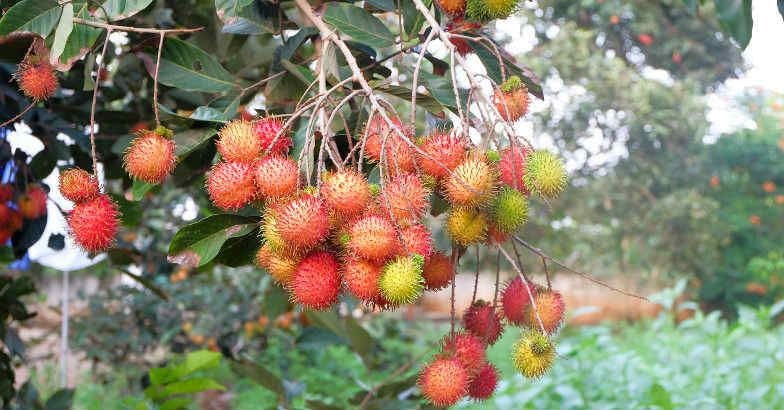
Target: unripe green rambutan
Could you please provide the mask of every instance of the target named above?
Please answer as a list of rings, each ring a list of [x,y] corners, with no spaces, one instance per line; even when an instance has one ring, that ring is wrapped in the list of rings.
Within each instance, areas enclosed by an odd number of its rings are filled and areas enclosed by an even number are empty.
[[[420,224],[417,224],[401,229],[400,236],[402,244],[400,252],[404,256],[415,254],[422,255],[427,260],[431,255],[433,251],[433,245],[430,231],[425,226]]]
[[[454,358],[460,361],[470,375],[474,375],[483,367],[486,362],[486,358],[485,347],[482,341],[476,336],[469,333],[460,332],[453,335],[447,335],[442,342],[441,348],[443,353],[448,357]]]
[[[347,289],[352,295],[361,300],[367,302],[374,302],[380,297],[379,280],[381,273],[381,266],[374,262],[358,258],[350,258],[344,262],[342,271],[344,283]]]
[[[443,407],[454,405],[466,394],[470,378],[468,372],[458,360],[447,358],[437,358],[432,362],[424,367],[419,377],[418,384],[423,395],[429,402],[436,406]]]
[[[451,282],[454,277],[455,271],[453,264],[448,256],[441,252],[434,252],[425,262],[423,270],[423,276],[425,280],[425,285],[428,290],[438,290],[444,288]]]
[[[499,377],[498,370],[491,363],[486,363],[471,380],[468,387],[468,396],[476,400],[487,400],[495,391]]]
[[[232,162],[219,162],[213,166],[208,175],[206,182],[206,187],[212,203],[217,207],[224,210],[237,210],[250,203],[256,199],[257,191],[254,180],[255,168],[252,163]]]
[[[293,144],[293,142],[288,129],[284,130],[284,123],[281,118],[274,116],[268,116],[257,120],[253,122],[253,128],[260,143],[261,153],[271,155],[287,155]]]
[[[289,158],[278,156],[267,156],[257,162],[255,173],[255,183],[260,197],[270,199],[279,199],[293,194],[296,192],[299,180],[299,169],[297,164]]]
[[[528,190],[544,199],[553,199],[563,192],[567,184],[567,174],[563,162],[555,155],[549,151],[541,150],[535,150],[528,155],[526,159],[526,171],[524,177],[525,184]]]
[[[76,203],[85,201],[91,199],[100,193],[99,185],[95,178],[86,171],[80,168],[69,168],[61,172],[59,178],[59,189],[61,194],[67,199]]]
[[[349,169],[345,169],[340,171],[325,174],[320,189],[320,193],[326,204],[340,216],[352,216],[357,214],[365,209],[371,196],[371,191],[368,182],[364,176],[353,170]]]
[[[480,207],[488,203],[492,198],[495,192],[496,176],[496,171],[485,160],[481,155],[472,155],[455,168],[453,172],[445,182],[444,186],[447,199],[452,205],[473,208]]]
[[[172,132],[162,126],[152,131],[143,131],[130,143],[123,156],[125,170],[132,178],[152,184],[161,184],[173,170],[176,164],[175,143],[171,139]]]
[[[383,267],[381,275],[379,279],[379,287],[384,298],[391,303],[396,305],[412,303],[421,295],[423,287],[424,281],[422,274],[424,259],[421,255],[412,255],[414,256],[399,257],[389,262]]]
[[[276,226],[280,235],[287,245],[297,249],[309,249],[318,244],[326,238],[329,232],[329,221],[326,207],[321,200],[309,194],[303,194],[275,208]]]
[[[420,145],[420,149],[425,155],[418,153],[418,161],[423,171],[429,175],[438,178],[444,178],[448,176],[450,171],[454,169],[463,162],[467,146],[466,141],[451,131],[438,131],[426,137]]]
[[[519,341],[514,345],[512,353],[512,360],[516,369],[526,377],[531,378],[538,378],[545,374],[551,367],[555,357],[555,348],[553,344],[547,337],[537,330],[528,330],[523,335]]]
[[[493,305],[482,300],[478,300],[471,305],[466,311],[463,316],[464,327],[467,331],[476,336],[486,344],[491,345],[497,341],[503,331],[500,314],[495,309]]]
[[[485,239],[488,227],[488,219],[482,212],[475,210],[464,208],[453,208],[448,215],[447,224],[447,230],[453,242],[464,247],[481,242]]]
[[[467,0],[465,14],[468,19],[479,22],[486,22],[497,19],[503,19],[508,17],[516,11],[519,3],[515,0]]]
[[[543,326],[546,333],[551,334],[557,330],[563,322],[565,308],[563,298],[559,292],[550,290],[541,290],[536,293],[534,299],[536,310],[533,303],[527,310],[527,316],[526,325],[531,328],[538,329]],[[541,327],[538,320],[541,319]]]
[[[421,219],[429,205],[429,197],[430,193],[424,187],[421,181],[416,175],[407,173],[396,176],[393,180],[384,185],[384,190],[380,199],[383,205],[397,222],[399,225],[406,226],[416,223]]]
[[[216,143],[217,149],[224,160],[230,162],[252,162],[259,158],[261,151],[261,143],[254,130],[253,123],[239,119],[228,122],[218,133],[218,139]]]
[[[358,219],[351,228],[349,232],[349,240],[347,244],[347,248],[359,257],[377,261],[382,261],[397,251],[399,244],[394,226],[386,219],[379,216],[371,215]]]
[[[529,101],[528,93],[528,89],[519,77],[515,76],[511,76],[494,91],[493,99],[495,106],[502,118],[506,121],[516,121],[527,113]],[[477,1],[504,1],[502,0],[474,0]]]
[[[506,149],[501,152],[501,156],[498,165],[501,182],[512,188],[520,191],[525,194],[529,194],[525,184],[524,180],[525,170],[525,160],[527,156],[531,151],[529,148],[518,145]]]
[[[307,308],[321,310],[328,308],[337,301],[341,284],[338,260],[331,254],[323,251],[315,251],[304,258],[297,266],[294,272],[291,284],[291,288],[293,300]]]
[[[492,214],[493,224],[497,229],[504,233],[512,233],[518,230],[527,221],[528,209],[528,202],[524,194],[518,191],[508,187],[503,187],[493,200]]]
[[[291,283],[293,274],[299,262],[298,258],[294,256],[285,255],[275,252],[273,248],[269,243],[265,243],[258,251],[255,258],[256,265],[266,270],[272,276],[276,283],[287,288]]]
[[[39,185],[35,184],[28,187],[25,193],[19,196],[17,203],[19,211],[25,219],[35,219],[47,214],[47,203],[48,193]]]
[[[536,290],[533,284],[524,284],[523,280],[518,275],[515,278],[506,284],[501,294],[501,303],[503,316],[512,324],[517,325],[524,325],[527,318],[528,310],[531,305],[531,296],[535,297]]]

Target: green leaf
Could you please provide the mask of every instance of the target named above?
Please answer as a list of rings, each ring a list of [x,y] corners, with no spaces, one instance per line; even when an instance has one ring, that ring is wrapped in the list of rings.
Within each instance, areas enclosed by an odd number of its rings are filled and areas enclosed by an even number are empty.
[[[511,56],[501,51],[501,61],[504,65],[507,77],[511,75],[518,75],[526,86],[531,94],[540,99],[544,99],[543,90],[536,77],[529,69],[518,65]],[[477,56],[485,67],[488,75],[498,84],[503,82],[498,58],[492,49],[483,43],[469,42]]]
[[[65,48],[66,42],[73,29],[74,8],[73,3],[66,3],[63,7],[61,16],[55,32],[53,43],[50,50],[50,62],[55,63],[58,61],[60,56]]]
[[[299,47],[303,44],[311,37],[318,34],[318,30],[313,27],[305,27],[301,29],[294,35],[289,38],[281,45],[277,47],[274,51],[270,74],[273,74],[283,70],[285,68],[280,64],[282,60],[291,60]]]
[[[751,39],[753,22],[751,11],[751,0],[714,0],[715,5],[721,26],[727,31],[740,46],[743,50],[747,47]]]
[[[141,222],[143,212],[141,206],[138,202],[129,201],[122,196],[117,194],[110,194],[113,200],[117,203],[122,216],[121,221],[122,225],[126,227],[133,227],[138,226]]]
[[[0,20],[0,37],[7,35],[13,32],[32,32],[41,35],[41,37],[46,38],[56,26],[61,14],[62,7],[54,0],[22,0],[7,10]]]
[[[170,245],[168,261],[175,263],[193,267],[200,267],[214,259],[218,254],[222,245],[229,239],[246,235],[258,226],[254,219],[237,215],[225,214],[219,214],[208,217],[185,226],[175,234]]]
[[[181,397],[173,398],[168,400],[160,405],[159,410],[174,410],[187,409],[190,404],[191,404],[193,399]]]
[[[168,395],[172,395],[196,393],[208,390],[225,390],[224,386],[213,380],[205,377],[206,378],[196,378],[179,381],[168,384],[163,391]]]
[[[222,32],[230,34],[251,35],[265,33],[277,33],[277,28],[276,20],[267,16],[277,16],[277,5],[273,5],[272,2],[255,2],[252,0],[215,0],[215,9],[219,19],[223,22]],[[262,8],[265,13],[263,13],[256,8]]]
[[[371,81],[371,86],[375,89],[384,93],[398,97],[407,102],[411,102],[411,89],[403,86],[388,84],[387,82],[375,81]],[[444,107],[441,103],[431,96],[419,93],[417,93],[416,105],[421,107],[434,114],[438,114],[442,112]]]
[[[121,269],[120,271],[128,276],[147,289],[154,293],[159,297],[164,300],[169,300],[169,295],[157,286],[149,279],[139,275],[134,274],[126,270]],[[132,259],[129,263],[133,263]],[[111,253],[110,256],[111,259]]]
[[[784,19],[784,0],[778,0],[778,3],[777,1],[779,11],[783,19]]]
[[[332,25],[345,34],[350,36],[355,40],[379,48],[391,46],[395,44],[395,37],[389,30],[386,25],[377,18],[363,9],[348,3],[344,3],[330,2],[324,13],[323,18],[326,22]]]
[[[320,311],[307,312],[309,318],[322,327],[332,332],[341,338],[345,338],[355,351],[365,360],[369,358],[369,355],[375,345],[374,341],[367,331],[359,325],[354,318],[349,316],[341,318],[333,311],[318,312]]]
[[[673,404],[669,393],[662,385],[658,383],[654,383],[650,388],[648,392],[651,404],[660,408],[664,410],[669,410],[673,409]]]
[[[141,201],[144,197],[150,190],[156,186],[155,184],[151,184],[140,180],[134,180],[131,189],[132,197],[134,201]]]
[[[46,402],[44,406],[44,410],[67,410],[71,408],[74,395],[74,390],[70,389],[61,389],[52,394]]]
[[[175,142],[175,154],[180,162],[181,161],[194,151],[202,146],[212,138],[217,132],[215,129],[209,128],[205,128],[201,129],[191,129],[175,134],[173,138]]]
[[[54,154],[54,153],[47,149],[44,149],[36,154],[32,159],[29,165],[34,176],[38,179],[42,179],[47,177],[52,172],[56,165],[57,159]]]
[[[401,0],[401,6],[404,22],[404,30],[409,36],[409,38],[413,38],[419,31],[425,21],[425,18],[423,14],[419,12],[412,0]],[[425,6],[429,7],[431,3],[431,0],[422,0]]]
[[[159,70],[159,82],[168,86],[190,91],[210,92],[214,93],[227,92],[236,88],[237,84],[232,81],[233,77],[213,56],[194,45],[175,38],[168,38],[165,43]]]
[[[0,247],[0,263],[7,263],[11,262],[15,259],[12,248],[9,246],[4,246]]]
[[[74,25],[57,62],[53,63],[58,70],[67,71],[79,60],[89,53],[91,49],[100,36],[103,30],[83,24]],[[89,3],[85,2],[74,2],[76,9],[75,15],[80,18],[87,20],[92,19],[89,13]]]
[[[102,7],[106,12],[110,21],[115,21],[124,19],[132,16],[143,10],[151,4],[154,0],[108,0],[103,3]],[[97,12],[97,16],[104,17],[104,16],[100,9]]]
[[[232,362],[231,367],[234,372],[240,375],[250,379],[257,383],[261,386],[281,396],[285,396],[285,389],[283,383],[278,376],[268,370],[260,365],[246,360]]]

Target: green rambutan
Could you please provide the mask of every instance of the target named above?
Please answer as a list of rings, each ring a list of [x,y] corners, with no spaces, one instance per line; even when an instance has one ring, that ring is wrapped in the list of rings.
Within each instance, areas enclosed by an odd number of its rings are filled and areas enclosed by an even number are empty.
[[[525,184],[528,190],[544,199],[553,199],[563,192],[567,184],[567,174],[563,163],[557,156],[550,152],[545,150],[535,150],[526,157],[526,171],[524,177]]]
[[[465,208],[453,208],[450,212],[447,218],[447,230],[453,242],[464,247],[481,242],[485,239],[488,227],[488,220],[484,213],[479,211]]]
[[[422,273],[424,262],[424,257],[420,255],[412,255],[414,256],[398,257],[388,263],[383,267],[381,275],[379,279],[379,287],[384,298],[395,305],[412,303],[421,295],[424,283]]]
[[[512,352],[512,360],[516,369],[526,377],[531,378],[538,378],[545,374],[551,367],[555,357],[555,347],[548,337],[536,330],[527,330],[514,346]]]
[[[524,194],[514,189],[507,187],[503,187],[493,200],[492,211],[493,226],[503,233],[513,233],[523,226],[527,220],[528,212],[528,202]]]
[[[503,19],[508,17],[516,11],[518,6],[518,1],[514,0],[467,0],[466,5],[466,17],[471,20],[484,23],[496,19]]]

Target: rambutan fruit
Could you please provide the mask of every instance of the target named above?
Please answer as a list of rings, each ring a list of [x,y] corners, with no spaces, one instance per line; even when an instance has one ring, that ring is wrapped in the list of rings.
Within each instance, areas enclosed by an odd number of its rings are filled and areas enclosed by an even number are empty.
[[[394,126],[390,126],[381,116],[376,114],[368,120],[365,132],[364,155],[368,159],[382,164],[385,177],[391,177],[403,173],[414,172],[416,166],[414,153],[408,142],[403,138],[410,138],[410,132],[396,116],[389,119]]]
[[[520,191],[525,194],[529,194],[525,184],[524,180],[525,170],[525,160],[527,156],[531,151],[529,148],[517,145],[506,149],[501,152],[500,159],[498,165],[501,182],[512,188]]]
[[[345,169],[336,172],[326,173],[323,178],[320,188],[320,193],[326,204],[340,216],[352,216],[357,214],[364,210],[368,203],[371,197],[371,192],[369,184],[366,178],[356,171],[349,169]]]
[[[38,56],[30,56],[26,60],[19,64],[18,68],[13,76],[18,83],[21,90],[25,96],[35,101],[43,101],[53,96],[56,91],[59,87],[59,83],[53,67],[46,59]]]
[[[528,190],[544,199],[553,199],[563,192],[567,184],[567,176],[564,164],[555,154],[545,150],[535,150],[529,154],[526,158],[524,181]]]
[[[377,261],[382,261],[397,251],[399,245],[397,236],[393,225],[386,219],[382,217],[373,215],[369,215],[358,219],[353,225],[349,231],[349,237],[346,247],[359,257]]]
[[[521,278],[517,275],[514,279],[507,283],[501,294],[502,311],[503,315],[509,323],[516,325],[525,325],[528,315],[527,311],[531,305],[531,296],[536,296],[536,290],[533,284],[525,284]]]
[[[381,273],[381,266],[374,262],[358,258],[350,258],[344,262],[342,271],[343,281],[348,291],[357,298],[363,301],[372,302],[378,299],[380,295],[379,280]]]
[[[439,7],[443,10],[445,14],[452,16],[462,16],[465,11],[466,7],[466,0],[436,0]]]
[[[219,130],[216,145],[218,151],[223,159],[228,162],[253,162],[258,158],[262,151],[262,145],[260,140],[257,136],[252,123],[244,120],[234,120],[229,122]]]
[[[447,218],[447,230],[453,242],[464,247],[481,242],[485,239],[488,227],[488,220],[484,213],[479,211],[465,208],[453,208],[450,212]]]
[[[456,167],[453,172],[445,182],[444,186],[447,199],[452,205],[473,208],[480,207],[488,203],[494,195],[496,182],[496,172],[494,168],[489,165],[481,155],[472,155],[464,160],[461,164]]]
[[[424,187],[420,179],[415,174],[405,173],[397,176],[389,182],[384,185],[384,190],[380,198],[382,204],[399,224],[405,226],[415,223],[421,219],[429,205],[429,193]]]
[[[467,393],[470,378],[468,372],[458,360],[449,358],[437,358],[422,369],[418,381],[419,387],[424,397],[432,404],[439,407],[447,407],[455,404]]]
[[[155,130],[141,132],[131,143],[126,150],[123,157],[124,167],[127,173],[134,178],[152,184],[161,184],[173,170],[176,164],[175,143],[171,140],[172,132],[164,127],[159,127]]]
[[[425,285],[428,290],[438,290],[447,286],[453,279],[455,272],[454,266],[448,256],[441,252],[434,252],[425,262],[423,269],[423,276],[425,281]]]
[[[546,334],[551,334],[557,330],[563,322],[565,306],[562,296],[559,292],[550,290],[541,290],[535,293],[534,301],[536,309],[532,303],[527,310],[526,325],[531,328],[536,329],[543,327]],[[541,327],[539,320],[541,318]]]
[[[496,311],[493,305],[482,300],[478,300],[471,305],[466,311],[463,316],[463,320],[464,328],[470,333],[476,336],[486,344],[491,345],[497,341],[503,331],[503,327],[500,314]]]
[[[281,236],[277,228],[277,222],[272,209],[268,207],[265,211],[262,219],[261,228],[261,234],[266,244],[270,246],[271,250],[277,253],[285,253],[285,242]]]
[[[433,251],[433,245],[430,231],[425,226],[420,224],[417,224],[401,229],[400,236],[402,244],[401,249],[402,255],[420,254],[427,260],[431,255]]]
[[[255,168],[252,163],[234,162],[219,162],[212,167],[208,175],[206,182],[206,188],[213,204],[217,207],[224,210],[237,210],[250,203],[256,199],[257,191],[254,180]]]
[[[516,342],[512,350],[512,360],[516,369],[526,377],[531,378],[538,378],[545,374],[551,367],[555,357],[555,347],[548,337],[536,330],[531,329],[527,331],[522,335],[521,339]]]
[[[443,178],[448,176],[448,174],[464,161],[467,145],[466,140],[462,138],[452,131],[437,131],[425,138],[420,144],[419,148],[425,154],[417,153],[419,164],[424,172],[436,178]]]
[[[36,219],[47,213],[47,200],[48,196],[46,191],[41,186],[36,184],[28,187],[25,193],[20,196],[17,201],[19,211],[25,219]]]
[[[61,194],[67,199],[77,203],[89,200],[100,193],[99,185],[95,178],[86,171],[80,168],[70,168],[61,172],[59,178],[59,189]]]
[[[494,198],[492,208],[492,214],[493,226],[503,233],[512,233],[518,230],[527,221],[528,211],[528,202],[524,194],[514,189],[507,187],[503,187]]]
[[[274,116],[268,116],[256,120],[253,124],[256,135],[260,142],[262,154],[266,153],[270,155],[287,155],[290,149],[293,145],[293,141],[291,137],[288,129],[284,130],[284,123],[281,118]]]
[[[508,17],[516,11],[518,6],[518,1],[514,0],[467,0],[465,14],[468,19],[479,22],[486,22],[497,19],[504,19]]]
[[[270,199],[275,199],[285,197],[293,194],[296,192],[299,180],[299,169],[297,163],[290,158],[279,156],[268,156],[256,162],[255,177],[255,183],[260,197]]]
[[[329,232],[329,221],[326,207],[321,200],[310,194],[303,194],[275,208],[276,225],[281,237],[286,244],[298,249],[308,249],[325,240]]]
[[[518,76],[511,76],[494,91],[493,101],[498,112],[505,121],[516,121],[527,113],[529,101],[528,90],[526,86]],[[488,0],[473,0],[482,2]]]
[[[486,242],[491,245],[495,245],[502,244],[509,240],[511,235],[509,233],[503,232],[494,224],[496,223],[490,223],[488,229],[487,235]]]
[[[490,363],[486,363],[471,380],[468,387],[468,396],[476,400],[486,400],[494,393],[498,382],[499,376],[498,369]]]
[[[0,184],[0,203],[3,203],[9,201],[13,198],[14,194],[14,189],[12,185],[8,184]]]
[[[118,207],[112,199],[106,194],[99,194],[91,199],[76,204],[67,218],[69,229],[76,243],[85,250],[92,253],[105,251],[112,245],[120,223]]]
[[[297,266],[293,274],[291,285],[291,289],[293,300],[304,307],[316,310],[322,310],[328,308],[337,301],[340,290],[341,282],[338,262],[332,254],[324,251],[315,251],[304,257]]]
[[[391,141],[399,139],[397,133],[386,122],[381,115],[375,114],[367,121],[363,137],[365,137],[364,156],[373,161],[377,162],[381,161],[382,143],[387,149]],[[398,117],[391,117],[390,121],[401,130],[404,130],[403,124]]]
[[[11,234],[12,234],[22,228],[23,224],[23,218],[20,212],[10,207],[4,202],[0,202],[0,229],[5,229]],[[1,244],[4,241],[0,241]]]
[[[441,348],[443,353],[449,357],[457,359],[466,369],[470,375],[474,375],[477,371],[481,369],[486,362],[485,346],[480,338],[472,334],[464,332],[459,332],[452,335],[447,335],[442,342]]]
[[[422,274],[424,262],[424,257],[420,255],[412,255],[414,256],[398,257],[388,263],[383,267],[381,275],[378,282],[380,290],[385,299],[391,303],[396,305],[412,303],[421,295],[424,283]]]
[[[265,243],[259,250],[255,257],[255,262],[257,266],[266,270],[279,285],[286,287],[290,285],[294,272],[300,260],[296,256],[286,255],[276,252],[270,243]]]

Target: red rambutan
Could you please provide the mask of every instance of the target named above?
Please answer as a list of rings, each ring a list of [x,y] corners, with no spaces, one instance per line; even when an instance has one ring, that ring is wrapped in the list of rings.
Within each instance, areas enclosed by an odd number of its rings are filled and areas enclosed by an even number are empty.
[[[294,301],[310,309],[321,310],[328,308],[337,301],[340,289],[341,282],[338,262],[332,254],[322,251],[316,251],[306,256],[297,266],[293,274],[291,289]]]
[[[469,382],[469,375],[467,371],[464,367],[458,360],[449,358],[437,358],[425,367],[420,374],[418,382],[421,391],[425,398],[431,403],[436,406],[444,407],[453,405],[466,395]]]
[[[379,216],[371,215],[359,219],[354,223],[349,232],[349,239],[347,244],[347,248],[360,257],[377,261],[382,261],[393,254],[397,250],[399,245],[397,236],[393,225],[386,219]]]
[[[477,337],[471,334],[463,332],[459,332],[452,335],[447,335],[442,342],[441,348],[443,353],[449,357],[459,360],[469,373],[470,375],[474,375],[486,362],[485,347],[481,340]]]
[[[524,179],[525,171],[525,161],[527,156],[532,151],[528,148],[520,145],[516,145],[505,149],[501,152],[501,157],[498,165],[501,182],[527,195],[528,191],[525,185]]]
[[[528,109],[529,100],[527,88],[520,78],[516,76],[511,76],[495,90],[493,99],[497,110],[505,121],[515,121],[525,115]]]
[[[417,254],[422,255],[426,260],[433,254],[433,245],[430,231],[423,225],[417,224],[401,229],[400,235],[402,244],[401,251],[404,255]]]
[[[339,215],[344,217],[355,215],[364,210],[371,197],[371,192],[370,187],[365,177],[353,170],[347,169],[332,173],[328,173],[324,175],[320,190],[321,195],[327,205]]]
[[[396,221],[401,225],[406,226],[415,223],[421,219],[429,205],[429,192],[423,186],[421,181],[416,175],[407,173],[396,176],[392,181],[385,184],[383,192],[380,198],[384,206]]]
[[[492,345],[497,341],[503,330],[500,314],[495,309],[493,305],[482,300],[478,300],[471,305],[466,311],[463,316],[464,327],[467,331],[481,339],[485,344]]]
[[[276,252],[271,244],[267,241],[259,250],[256,255],[255,260],[256,264],[267,271],[274,279],[276,283],[286,287],[291,283],[293,274],[299,262],[297,256],[284,255]]]
[[[270,155],[287,155],[293,144],[293,142],[288,130],[283,130],[284,123],[281,118],[273,116],[268,116],[257,120],[253,123],[256,134],[261,144],[261,154],[266,153]]]
[[[13,198],[14,193],[14,189],[12,185],[8,184],[0,184],[0,203],[3,203],[9,201]]]
[[[349,292],[357,298],[363,301],[372,302],[378,299],[381,295],[378,284],[381,273],[381,266],[374,262],[358,258],[350,258],[343,264],[343,280]]]
[[[297,163],[287,157],[275,156],[268,156],[258,161],[255,173],[255,181],[260,197],[273,199],[280,198],[290,195],[296,192],[299,180],[299,169]]]
[[[170,130],[160,127],[153,131],[145,131],[139,134],[131,143],[126,150],[123,158],[125,171],[133,178],[152,184],[161,184],[173,170],[176,164],[175,149],[175,143],[170,138],[172,134]]]
[[[525,325],[528,315],[528,310],[531,304],[531,295],[536,296],[536,290],[534,284],[524,284],[521,278],[517,275],[514,279],[507,283],[501,294],[502,310],[503,315],[511,324],[518,325]]]
[[[59,178],[59,189],[61,194],[67,199],[77,203],[89,200],[100,193],[99,185],[95,178],[86,171],[80,168],[70,168],[61,172]]]
[[[218,133],[218,139],[216,143],[217,149],[224,161],[233,162],[251,162],[256,160],[259,156],[261,152],[261,141],[256,135],[253,123],[242,120],[234,120],[227,123]]]
[[[99,194],[92,199],[76,204],[67,219],[70,231],[76,243],[88,252],[95,253],[104,251],[112,246],[119,224],[119,212],[117,206],[107,194]]]
[[[462,16],[465,11],[466,7],[466,0],[437,0],[437,3],[441,9],[447,14],[451,16]]]
[[[468,396],[476,400],[487,400],[495,391],[499,377],[498,370],[492,364],[486,363],[471,380],[468,386]]]
[[[303,194],[275,208],[276,225],[280,235],[287,245],[297,249],[308,249],[316,245],[325,239],[329,232],[329,220],[326,207],[321,200],[309,194]]]
[[[528,308],[526,325],[534,329],[540,330],[543,325],[544,331],[548,334],[555,332],[560,326],[563,321],[565,306],[562,296],[559,292],[550,290],[541,290],[535,294],[534,301],[536,305],[536,309],[533,308],[533,304]],[[538,319],[541,319],[541,327]]]
[[[438,290],[447,286],[452,280],[455,273],[453,264],[448,256],[441,252],[433,252],[429,258],[425,262],[423,270],[423,276],[425,280],[425,287],[429,290]]]
[[[47,213],[47,192],[39,185],[32,185],[27,188],[26,192],[19,197],[17,201],[19,211],[25,219],[36,219]]]
[[[237,210],[248,204],[256,199],[257,191],[254,180],[255,168],[252,163],[230,162],[219,162],[213,166],[208,175],[206,183],[206,187],[211,200],[216,207],[225,210]]]
[[[46,59],[38,56],[31,56],[27,60],[20,63],[14,77],[17,81],[24,95],[35,101],[42,101],[46,100],[53,95],[59,87],[59,82],[57,78],[53,67]]]
[[[447,177],[450,171],[455,169],[464,159],[467,147],[466,141],[462,138],[452,131],[438,131],[426,137],[420,145],[420,149],[425,155],[418,153],[418,160],[421,167],[424,172],[434,177],[439,178]]]

